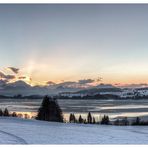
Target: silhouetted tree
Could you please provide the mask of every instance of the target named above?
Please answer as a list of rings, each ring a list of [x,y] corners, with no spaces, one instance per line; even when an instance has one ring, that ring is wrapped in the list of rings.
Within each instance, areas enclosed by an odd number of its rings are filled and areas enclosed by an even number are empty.
[[[70,113],[69,120],[70,124],[73,120],[73,115],[74,114]]]
[[[3,112],[1,108],[0,111],[0,116],[3,116]]]
[[[83,119],[80,114],[78,121],[79,123],[83,123]]]
[[[87,122],[85,118],[84,120],[84,124],[87,124]]]
[[[9,116],[9,112],[7,108],[5,108],[3,115],[5,116]]]
[[[59,122],[63,122],[63,116],[62,111],[59,106],[56,100],[50,97],[46,96],[45,96],[43,100],[40,109],[39,107],[38,113],[36,119],[39,120],[52,121]]]
[[[31,118],[30,117],[28,114],[24,114],[24,118],[27,119]]]
[[[92,122],[92,117],[90,112],[89,112],[87,117],[87,121],[90,125]]]
[[[96,122],[95,117],[93,117],[93,124],[97,123]]]
[[[17,116],[16,112],[13,112],[11,116],[13,117],[17,117]]]
[[[134,125],[140,125],[141,124],[140,119],[139,117],[136,117],[136,120],[131,124]]]
[[[71,123],[76,123],[76,119],[74,114],[70,114],[69,121]]]
[[[101,121],[101,124],[109,124],[109,117],[105,115],[104,116]]]
[[[135,122],[138,126],[140,123],[140,118],[138,116],[136,119],[136,122]]]

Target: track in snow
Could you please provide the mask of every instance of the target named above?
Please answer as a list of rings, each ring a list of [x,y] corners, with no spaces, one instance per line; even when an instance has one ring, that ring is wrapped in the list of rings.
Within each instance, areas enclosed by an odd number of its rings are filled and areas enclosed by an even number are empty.
[[[0,130],[0,139],[3,139],[1,138],[6,139],[7,139],[7,143],[5,140],[4,143],[5,144],[27,144],[27,142],[22,138],[10,133]]]

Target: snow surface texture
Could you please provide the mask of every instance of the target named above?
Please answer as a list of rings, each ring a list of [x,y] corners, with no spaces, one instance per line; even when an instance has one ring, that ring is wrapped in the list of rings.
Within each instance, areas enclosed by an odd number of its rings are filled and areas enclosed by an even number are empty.
[[[90,125],[66,123],[47,122],[34,120],[28,120],[16,118],[6,117],[0,117],[0,144],[148,144],[148,127],[146,126],[127,126],[95,125]]]

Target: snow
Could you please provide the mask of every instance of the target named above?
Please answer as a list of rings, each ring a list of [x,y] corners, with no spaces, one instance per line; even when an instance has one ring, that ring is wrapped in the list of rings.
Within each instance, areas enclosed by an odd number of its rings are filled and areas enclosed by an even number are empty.
[[[146,126],[123,126],[101,125],[79,124],[65,123],[47,122],[34,120],[30,120],[17,118],[7,117],[0,117],[0,144],[148,144],[148,127]]]

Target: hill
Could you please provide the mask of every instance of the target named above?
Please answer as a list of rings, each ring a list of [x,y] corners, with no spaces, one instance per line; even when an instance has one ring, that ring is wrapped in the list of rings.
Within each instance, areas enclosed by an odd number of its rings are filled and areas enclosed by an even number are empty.
[[[122,126],[100,125],[74,124],[50,122],[48,122],[33,120],[22,119],[9,117],[1,117],[0,120],[0,144],[148,144],[147,138],[146,136],[148,133],[147,127],[141,126],[140,127],[136,126]]]

